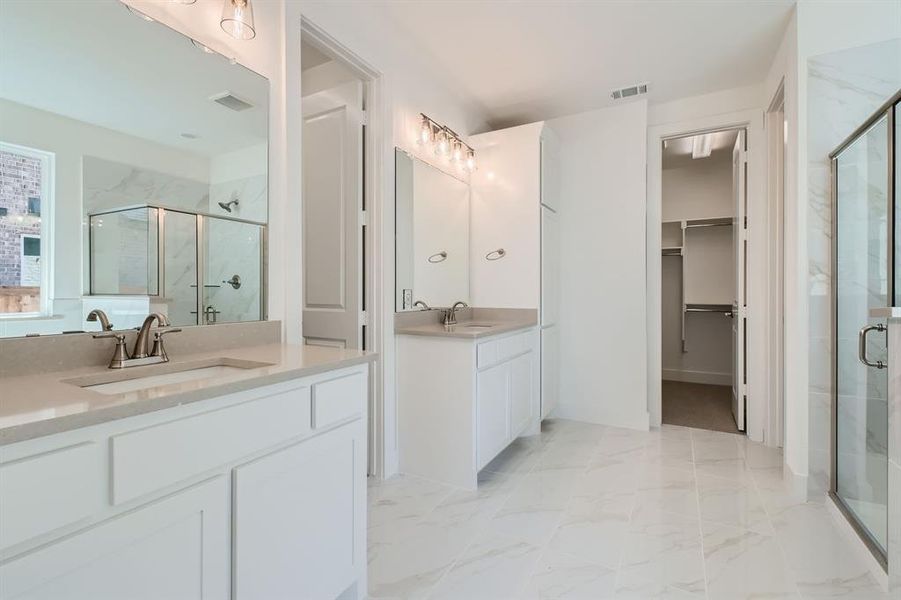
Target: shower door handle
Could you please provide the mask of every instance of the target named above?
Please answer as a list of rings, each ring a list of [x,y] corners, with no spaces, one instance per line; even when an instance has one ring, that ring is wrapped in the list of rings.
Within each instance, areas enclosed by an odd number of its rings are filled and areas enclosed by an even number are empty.
[[[869,367],[880,369],[886,368],[886,364],[880,360],[873,362],[868,359],[867,354],[867,336],[871,331],[886,332],[886,327],[883,323],[878,323],[880,324],[863,327],[859,333],[859,358],[860,362]]]

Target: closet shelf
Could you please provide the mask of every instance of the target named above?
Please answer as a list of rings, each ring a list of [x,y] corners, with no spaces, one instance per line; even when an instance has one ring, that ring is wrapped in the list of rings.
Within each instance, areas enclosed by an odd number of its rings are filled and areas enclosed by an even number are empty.
[[[662,256],[682,256],[682,247],[663,247],[662,250]]]

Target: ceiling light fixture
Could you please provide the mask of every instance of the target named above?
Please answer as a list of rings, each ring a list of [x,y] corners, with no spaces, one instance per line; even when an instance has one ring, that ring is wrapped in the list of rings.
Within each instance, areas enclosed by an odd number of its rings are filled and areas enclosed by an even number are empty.
[[[416,137],[417,144],[424,146],[430,145],[436,155],[446,158],[470,172],[475,169],[475,154],[474,149],[464,142],[458,134],[446,126],[441,125],[421,112],[418,133]]]
[[[242,40],[249,40],[255,37],[253,10],[250,0],[225,0],[220,23],[221,28],[232,37]]]
[[[712,135],[708,134],[694,136],[692,139],[692,159],[708,158],[711,154],[712,150]]]

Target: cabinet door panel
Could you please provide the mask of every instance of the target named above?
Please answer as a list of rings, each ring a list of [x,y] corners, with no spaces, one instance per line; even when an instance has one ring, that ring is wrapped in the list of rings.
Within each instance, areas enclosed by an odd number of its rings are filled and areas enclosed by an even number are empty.
[[[225,600],[229,595],[228,490],[224,476],[206,482],[91,527],[5,564],[0,569],[0,598],[22,600],[160,600]]]
[[[478,433],[478,467],[481,469],[505,447],[510,438],[509,395],[510,366],[508,362],[478,373],[477,377]]]
[[[513,359],[510,364],[511,374],[511,437],[516,437],[526,428],[533,416],[532,412],[533,402],[533,370],[534,356],[531,352]]]
[[[365,488],[364,441],[360,420],[333,431],[274,453],[235,469],[234,520],[234,596],[237,600],[323,598],[335,598],[356,579],[355,573],[364,557],[361,538],[355,538],[355,531],[361,524]]]

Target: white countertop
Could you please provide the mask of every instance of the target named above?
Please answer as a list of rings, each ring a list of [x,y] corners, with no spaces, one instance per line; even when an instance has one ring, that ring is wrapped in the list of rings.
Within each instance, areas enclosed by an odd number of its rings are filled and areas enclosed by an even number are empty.
[[[104,366],[85,367],[72,370],[0,378],[0,445],[8,444],[176,406],[372,361],[376,358],[376,353],[306,345],[267,344],[207,352],[199,352],[171,358],[169,363],[113,371]],[[201,379],[116,394],[104,394],[66,382],[71,379],[119,373],[135,376],[153,375],[164,370],[173,371],[181,364],[223,358],[271,363],[267,366],[238,371],[212,379]]]
[[[490,325],[490,327],[474,327],[469,323],[460,323],[456,325],[446,326],[440,323],[431,323],[406,326],[394,329],[396,335],[412,335],[476,339],[489,337],[500,334],[530,328],[537,326],[537,320],[532,320],[493,322],[472,322],[477,325],[481,324]]]
[[[874,318],[901,319],[901,307],[885,307],[883,308],[873,308],[869,310],[869,317]]]

